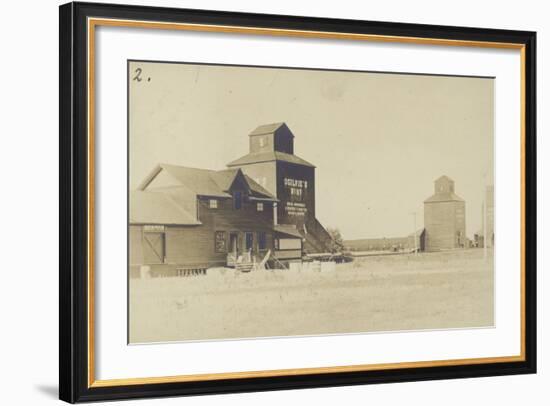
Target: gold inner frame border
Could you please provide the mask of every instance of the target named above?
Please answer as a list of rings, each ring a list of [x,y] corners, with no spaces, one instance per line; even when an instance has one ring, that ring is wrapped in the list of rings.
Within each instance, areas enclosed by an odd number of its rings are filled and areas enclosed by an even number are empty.
[[[88,297],[88,388],[217,380],[321,374],[333,374],[347,372],[361,372],[400,369],[517,362],[525,361],[525,329],[525,156],[526,114],[525,79],[526,49],[524,44],[514,43],[427,38],[334,32],[282,29],[254,27],[161,22],[100,18],[89,18],[87,23],[88,121],[88,214],[88,264],[87,275]],[[521,175],[521,226],[520,315],[520,354],[511,356],[389,363],[271,370],[212,373],[153,377],[95,380],[95,314],[94,241],[95,235],[94,231],[95,149],[95,30],[96,26],[140,28],[202,32],[209,32],[325,39],[333,39],[431,45],[507,49],[520,50],[520,99]]]

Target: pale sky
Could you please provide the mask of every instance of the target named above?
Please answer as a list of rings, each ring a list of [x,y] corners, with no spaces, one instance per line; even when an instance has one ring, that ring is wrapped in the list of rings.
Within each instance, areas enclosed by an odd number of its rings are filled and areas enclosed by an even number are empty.
[[[494,79],[355,72],[345,72],[159,63],[131,62],[130,67],[130,188],[134,187],[160,162],[207,169],[224,169],[227,163],[248,153],[248,134],[259,125],[284,121],[295,135],[295,154],[316,165],[316,216],[325,227],[338,227],[345,239],[401,236],[412,233],[414,221],[412,213],[416,212],[418,229],[423,226],[423,201],[433,194],[433,180],[445,174],[455,180],[455,192],[466,200],[466,230],[469,237],[481,227],[481,210],[484,175],[492,184],[494,160]],[[134,79],[138,67],[140,81]]]

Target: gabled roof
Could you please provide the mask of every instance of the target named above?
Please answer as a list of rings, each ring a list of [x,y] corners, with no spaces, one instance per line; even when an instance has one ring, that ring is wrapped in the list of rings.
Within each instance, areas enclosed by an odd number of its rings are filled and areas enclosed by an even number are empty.
[[[199,225],[203,224],[195,218],[195,216],[189,213],[167,194],[159,192],[131,191],[129,198],[129,220],[130,224],[142,224]]]
[[[295,155],[289,154],[283,152],[277,151],[268,151],[266,152],[254,153],[250,153],[242,157],[227,164],[228,167],[231,167],[249,164],[263,162],[282,161],[311,167],[315,167],[314,165]]]
[[[454,181],[452,179],[445,175],[443,175],[441,176],[434,181],[437,182],[444,180],[448,182],[453,183]]]
[[[424,203],[444,202],[449,201],[458,201],[463,202],[464,200],[453,192],[441,192],[433,195],[424,201]]]
[[[242,171],[237,168],[218,171],[194,168],[165,164],[160,164],[146,178],[138,188],[138,190],[144,191],[159,173],[163,170],[167,171],[179,184],[198,196],[227,198],[231,197],[230,191],[231,187],[237,178],[242,177],[246,183],[252,195],[257,194],[261,196],[276,200],[276,197],[248,176],[244,175]]]
[[[249,136],[261,135],[272,134],[278,130],[284,127],[293,138],[294,136],[287,126],[284,122],[280,122],[278,123],[274,123],[262,125],[259,126],[250,133]]]
[[[165,170],[177,180],[181,184],[189,189],[197,195],[215,197],[231,197],[231,195],[226,192],[229,188],[236,173],[234,170],[232,174],[226,174],[224,173],[218,174],[214,171],[210,170],[177,166],[173,165],[161,164],[161,168]],[[229,181],[229,184],[226,189],[225,187]]]
[[[247,175],[244,175],[247,182],[252,192],[262,195],[265,197],[274,198],[268,190],[267,190]]]
[[[210,176],[214,181],[219,188],[224,192],[230,190],[231,186],[235,180],[236,177],[239,171],[238,169],[226,169],[228,170],[214,171],[210,171]]]

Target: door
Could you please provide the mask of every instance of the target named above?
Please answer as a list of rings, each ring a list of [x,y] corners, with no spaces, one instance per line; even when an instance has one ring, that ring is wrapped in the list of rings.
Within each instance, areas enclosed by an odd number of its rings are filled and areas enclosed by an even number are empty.
[[[143,248],[144,260],[145,264],[160,264],[164,263],[165,255],[165,236],[164,232],[145,232],[144,235]]]
[[[238,254],[238,233],[230,233],[229,236],[229,251],[236,257]]]
[[[251,232],[246,232],[245,235],[245,248],[246,252],[250,252],[253,248],[253,233]]]

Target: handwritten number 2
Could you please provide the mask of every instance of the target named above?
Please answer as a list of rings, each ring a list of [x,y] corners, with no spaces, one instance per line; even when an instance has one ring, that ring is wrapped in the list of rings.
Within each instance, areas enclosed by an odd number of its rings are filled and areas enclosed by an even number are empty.
[[[137,68],[135,71],[136,74],[135,75],[133,78],[133,80],[135,80],[139,82],[143,81],[142,80],[141,76],[142,70],[141,68]]]

